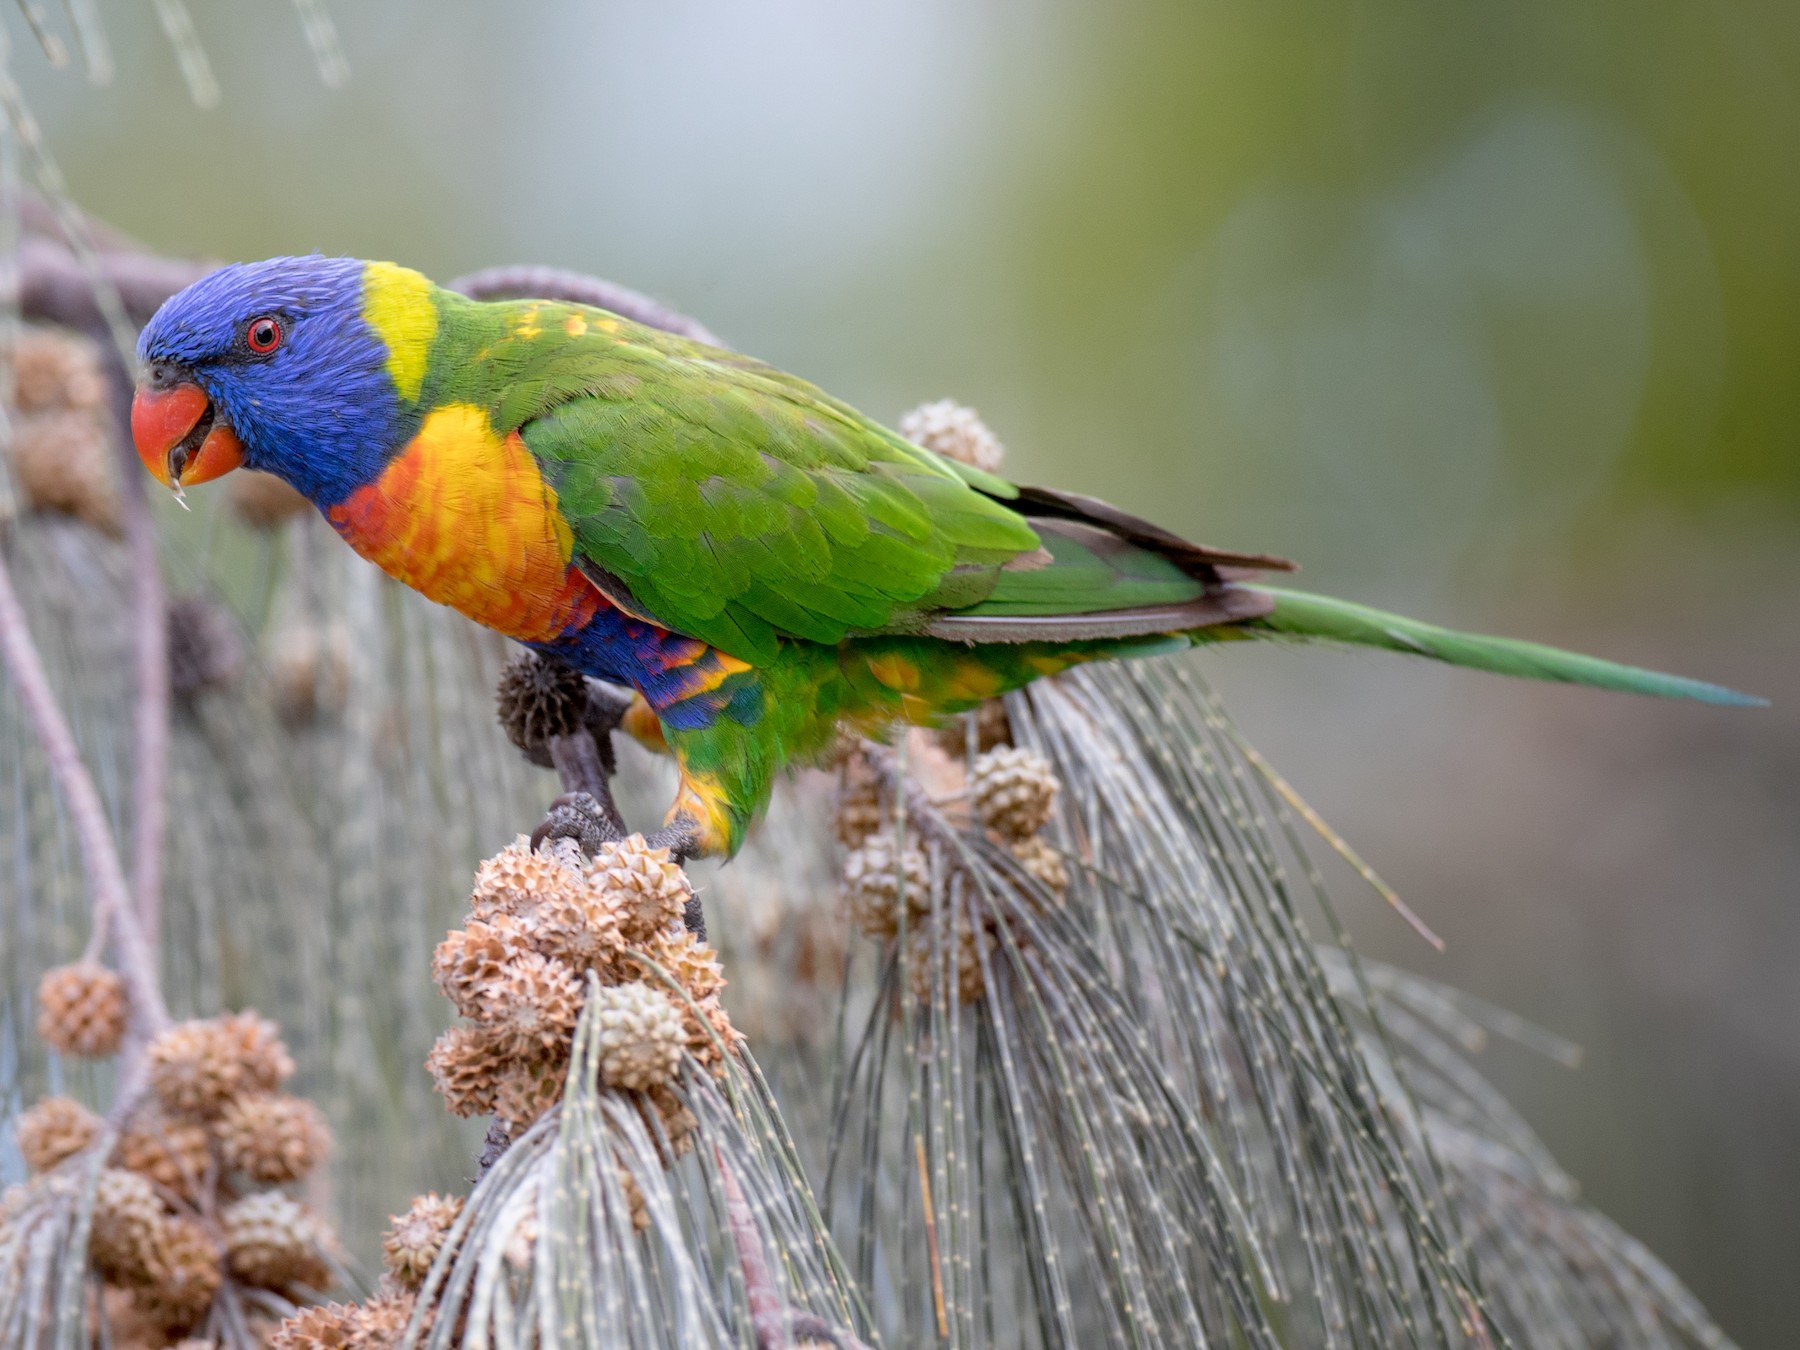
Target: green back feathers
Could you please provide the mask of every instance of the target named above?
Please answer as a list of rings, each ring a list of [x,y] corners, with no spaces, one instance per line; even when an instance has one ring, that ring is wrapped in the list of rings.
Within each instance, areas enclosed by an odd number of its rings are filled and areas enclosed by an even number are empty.
[[[1038,549],[1038,536],[1018,513],[970,485],[972,478],[1003,492],[1011,488],[974,471],[963,473],[797,378],[754,361],[637,325],[599,310],[532,302],[480,305],[452,299],[444,305],[438,356],[465,374],[426,391],[438,401],[480,400],[500,430],[519,429],[555,491],[581,557],[604,581],[622,583],[633,605],[667,626],[757,665],[771,662],[784,635],[835,645],[851,633],[914,628],[923,612],[974,603],[990,591],[1007,561]]]

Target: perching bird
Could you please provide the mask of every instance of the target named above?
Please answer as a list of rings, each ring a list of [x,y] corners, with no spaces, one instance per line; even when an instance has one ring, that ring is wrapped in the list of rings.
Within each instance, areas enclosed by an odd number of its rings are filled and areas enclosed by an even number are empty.
[[[168,300],[140,336],[143,373],[132,411],[133,440],[152,475],[177,491],[244,465],[280,476],[311,500],[355,551],[424,594],[580,672],[635,689],[650,714],[627,721],[641,735],[663,738],[680,765],[679,793],[657,838],[680,854],[735,851],[783,766],[827,754],[841,725],[874,732],[897,721],[931,722],[1075,664],[1244,638],[1316,639],[1397,650],[1484,670],[1727,705],[1755,701],[1716,686],[1517,641],[1462,634],[1356,605],[1253,583],[1254,573],[1291,569],[1284,560],[1203,548],[1089,497],[1017,485],[922,449],[803,380],[753,360],[584,306],[537,301],[474,302],[393,264],[311,256],[225,267]]]

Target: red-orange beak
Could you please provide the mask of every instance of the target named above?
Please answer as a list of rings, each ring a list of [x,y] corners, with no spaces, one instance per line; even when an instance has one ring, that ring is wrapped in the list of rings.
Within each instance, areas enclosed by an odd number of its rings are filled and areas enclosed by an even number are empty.
[[[134,397],[131,414],[132,436],[139,455],[152,475],[165,486],[179,492],[182,487],[216,478],[243,464],[243,447],[231,426],[218,416],[210,399],[196,383],[184,382],[164,388],[139,387]]]

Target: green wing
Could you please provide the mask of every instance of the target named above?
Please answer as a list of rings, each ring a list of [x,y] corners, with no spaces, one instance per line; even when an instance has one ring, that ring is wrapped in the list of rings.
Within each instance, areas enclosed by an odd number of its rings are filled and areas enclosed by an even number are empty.
[[[902,631],[920,626],[926,613],[973,604],[991,593],[1005,563],[1038,550],[1039,538],[1022,516],[989,494],[1014,491],[1000,480],[960,469],[874,424],[804,381],[735,355],[628,327],[608,343],[572,342],[519,373],[499,407],[501,425],[516,422],[556,492],[580,556],[605,587],[620,582],[630,596],[615,596],[670,627],[753,663],[771,661],[781,636],[834,644],[853,632]]]

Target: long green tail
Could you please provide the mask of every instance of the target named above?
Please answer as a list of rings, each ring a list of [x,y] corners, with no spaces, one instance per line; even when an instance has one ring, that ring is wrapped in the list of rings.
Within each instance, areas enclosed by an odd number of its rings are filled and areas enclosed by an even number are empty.
[[[1714,684],[1620,664],[1535,643],[1508,638],[1464,633],[1337,599],[1257,585],[1277,599],[1274,612],[1241,625],[1246,629],[1269,631],[1287,636],[1378,648],[1431,658],[1453,665],[1513,676],[1572,683],[1659,697],[1687,699],[1716,705],[1761,706],[1767,701]]]

